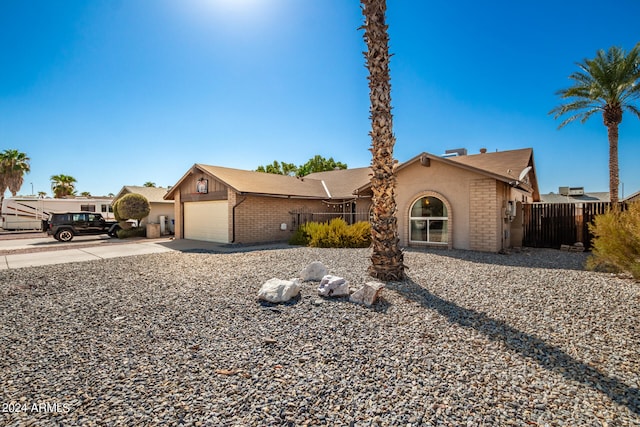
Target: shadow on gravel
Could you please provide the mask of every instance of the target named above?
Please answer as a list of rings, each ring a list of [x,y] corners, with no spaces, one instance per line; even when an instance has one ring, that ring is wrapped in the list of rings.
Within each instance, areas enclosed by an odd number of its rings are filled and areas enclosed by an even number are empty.
[[[159,242],[155,244],[177,251],[185,253],[206,254],[222,254],[258,251],[296,248],[296,246],[292,246],[285,243],[275,243],[255,244],[251,245],[245,244],[229,244],[201,241],[186,239],[177,239],[164,242]]]
[[[535,362],[543,368],[561,375],[571,381],[579,382],[605,394],[615,403],[626,406],[635,414],[640,414],[640,389],[629,386],[618,379],[607,375],[597,369],[575,359],[558,347],[548,344],[536,336],[525,333],[516,329],[502,321],[493,319],[483,313],[461,307],[454,303],[443,299],[431,293],[423,287],[409,279],[403,282],[392,282],[387,284],[387,289],[394,291],[408,299],[417,303],[428,309],[436,311],[453,323],[476,329],[493,341],[499,341],[503,343],[510,349]]]
[[[553,269],[562,269],[584,271],[584,265],[589,254],[577,252],[564,252],[556,249],[526,248],[518,252],[514,252],[507,254],[503,254],[473,251],[469,250],[430,248],[404,248],[404,252],[409,253],[425,253],[477,263],[508,266]]]

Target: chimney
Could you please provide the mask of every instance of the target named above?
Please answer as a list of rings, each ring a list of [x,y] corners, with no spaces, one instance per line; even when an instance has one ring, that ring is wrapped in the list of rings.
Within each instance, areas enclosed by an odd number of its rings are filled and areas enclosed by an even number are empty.
[[[484,148],[480,148],[480,152],[481,154],[485,154],[487,151],[487,149],[483,147]]]

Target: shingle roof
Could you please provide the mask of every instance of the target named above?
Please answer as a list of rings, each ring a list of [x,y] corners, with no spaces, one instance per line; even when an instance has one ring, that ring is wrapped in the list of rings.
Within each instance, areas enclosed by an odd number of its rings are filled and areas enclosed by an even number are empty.
[[[169,189],[162,187],[155,187],[133,186],[123,186],[119,193],[114,197],[114,201],[129,193],[134,193],[143,195],[149,202],[160,203],[171,203],[171,201],[163,198],[167,193]]]
[[[343,169],[313,173],[306,176],[307,179],[323,180],[330,192],[333,198],[349,198],[354,197],[354,190],[370,182],[371,168],[367,167],[361,167],[363,168]]]
[[[546,203],[572,203],[595,202],[610,202],[609,192],[590,192],[588,193],[584,193],[584,195],[574,196],[565,195],[553,193],[543,194],[540,196],[541,200],[539,201]]]
[[[396,171],[400,171],[405,168],[425,158],[454,166],[459,167],[492,177],[501,181],[509,183],[515,183],[522,171],[530,165],[532,168],[529,173],[529,184],[523,183],[518,183],[527,188],[529,186],[533,194],[534,200],[538,200],[537,180],[533,166],[533,151],[531,148],[515,150],[450,157],[443,157],[424,152],[405,162],[398,165]],[[357,192],[365,191],[368,188],[369,182],[364,185],[357,188]]]
[[[623,200],[629,202],[636,201],[640,201],[640,191],[638,191],[628,196]]]
[[[528,166],[533,152],[531,148],[495,152],[490,152],[479,154],[459,156],[448,158],[452,161],[461,164],[470,166],[502,177],[506,180],[516,180],[522,170]]]
[[[174,191],[190,173],[199,170],[213,177],[237,192],[285,197],[324,199],[345,199],[352,198],[356,192],[367,188],[370,183],[371,168],[367,167],[313,173],[302,178],[209,165],[195,164],[164,197],[172,200]],[[509,183],[514,182],[525,168],[533,165],[533,151],[530,147],[523,149],[446,158],[425,153],[421,154],[398,166],[397,171],[420,160],[423,156],[455,166],[475,171]],[[534,199],[537,199],[537,181],[534,168],[530,174],[530,185],[534,194]]]
[[[300,178],[289,176],[236,169],[216,166],[197,164],[196,167],[203,171],[208,173],[238,192],[279,196],[287,196],[307,198],[327,198],[328,194],[320,180],[307,179],[306,177]]]

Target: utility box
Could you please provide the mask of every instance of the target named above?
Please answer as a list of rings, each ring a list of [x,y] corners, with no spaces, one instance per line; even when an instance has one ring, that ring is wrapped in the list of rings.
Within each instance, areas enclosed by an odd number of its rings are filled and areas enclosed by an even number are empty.
[[[159,238],[160,236],[160,224],[147,224],[146,229],[146,237],[151,239],[152,238]]]

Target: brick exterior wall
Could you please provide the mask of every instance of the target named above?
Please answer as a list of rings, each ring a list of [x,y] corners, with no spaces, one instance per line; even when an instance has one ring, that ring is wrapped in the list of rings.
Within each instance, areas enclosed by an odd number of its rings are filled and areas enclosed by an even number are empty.
[[[236,206],[235,213],[235,243],[254,243],[265,242],[288,241],[295,231],[293,228],[291,211],[298,209],[305,208],[312,211],[321,212],[327,209],[320,200],[293,199],[245,195],[238,195],[233,192],[233,198],[230,193],[229,201],[230,217],[229,226],[233,228],[233,206]],[[286,230],[281,230],[281,224],[286,224]],[[234,230],[230,229],[230,237]]]
[[[501,234],[498,225],[501,217],[496,213],[500,210],[498,204],[497,185],[496,180],[488,178],[486,179],[478,179],[470,181],[470,249],[481,251],[496,252],[500,250]]]

